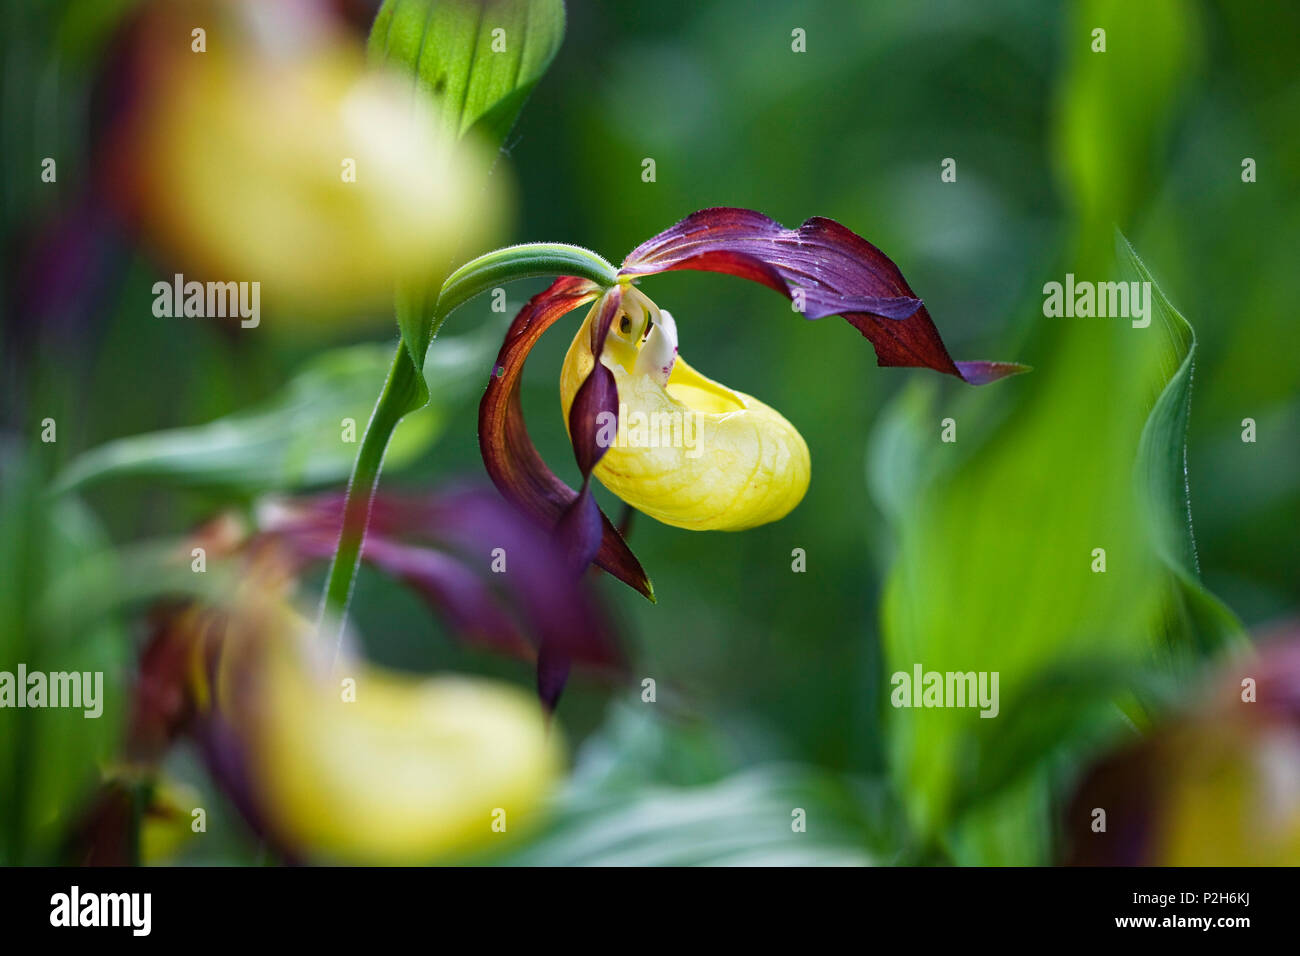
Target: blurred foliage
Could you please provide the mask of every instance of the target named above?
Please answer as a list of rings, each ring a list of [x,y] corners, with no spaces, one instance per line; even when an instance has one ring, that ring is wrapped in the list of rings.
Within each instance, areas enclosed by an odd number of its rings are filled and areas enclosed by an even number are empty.
[[[783,3],[722,0],[569,5],[566,41],[504,146],[522,207],[513,240],[579,242],[612,259],[694,209],[723,204],[757,208],[793,226],[811,214],[832,216],[887,250],[925,301],[955,355],[1025,360],[1035,372],[977,392],[920,372],[876,369],[870,347],[844,322],[805,323],[769,291],[722,276],[675,274],[656,278],[656,302],[674,312],[685,349],[704,372],[771,403],[802,432],[812,453],[813,479],[806,501],[782,522],[737,535],[689,533],[637,518],[630,540],[657,585],[655,607],[608,586],[610,602],[634,633],[635,676],[658,680],[660,704],[641,704],[636,689],[575,681],[558,715],[571,741],[591,743],[531,860],[746,860],[749,838],[773,859],[812,859],[823,849],[862,861],[1040,862],[1059,852],[1055,817],[1083,757],[1140,732],[1179,695],[1216,641],[1193,635],[1187,611],[1232,631],[1211,593],[1251,629],[1296,608],[1300,565],[1300,366],[1290,345],[1300,284],[1291,239],[1300,229],[1300,87],[1294,71],[1300,9],[1219,1],[1043,3],[1032,0]],[[105,442],[265,409],[326,342],[268,312],[256,332],[150,314],[152,266],[122,253],[66,313],[35,328],[6,305],[3,427],[28,437],[55,414],[60,442],[34,446],[38,483]],[[86,140],[114,4],[6,4],[2,30],[8,80],[3,95],[8,300],[32,235],[75,204],[93,164]],[[352,608],[373,657],[391,666],[517,674],[500,662],[442,641],[420,602],[378,575],[362,573]],[[119,545],[185,528],[220,504],[209,489],[170,490],[126,480],[87,488],[86,499]],[[1118,278],[1132,268],[1157,280],[1162,297],[1150,330],[1110,320],[1044,319],[1041,288],[1049,280]],[[927,669],[1000,670],[1003,716],[984,722],[968,711],[896,711],[888,705],[888,674],[919,660]],[[531,433],[549,463],[576,484],[555,382],[577,315],[533,351],[522,390]],[[26,559],[49,510],[5,476],[5,639],[25,639],[18,603],[39,566]],[[439,438],[384,479],[421,487],[480,468],[472,407],[450,407]],[[715,763],[690,746],[638,749],[628,726],[701,721],[737,753]],[[1195,585],[1185,539],[1147,533],[1191,505],[1202,588]],[[252,846],[208,838],[185,847],[187,861],[250,861]],[[1166,499],[1134,494],[1144,430]],[[498,318],[481,298],[450,317],[453,337]],[[808,843],[789,843],[792,800],[809,804]],[[1116,226],[1146,263],[1114,261]],[[39,183],[40,158],[60,156],[58,184]],[[937,441],[944,417],[958,421],[957,444]],[[1094,547],[1107,548],[1107,574],[1088,570]],[[791,549],[807,550],[808,573],[791,573]],[[943,158],[957,159],[957,182],[939,181]],[[1107,53],[1090,52],[1095,27],[1107,29]],[[535,287],[509,287],[511,313]],[[807,53],[791,51],[792,29],[806,30]],[[1256,160],[1259,181],[1242,182],[1243,158]],[[1258,441],[1242,443],[1242,419],[1257,422]],[[656,182],[641,181],[645,157],[656,159]],[[108,648],[122,660],[130,649],[119,633]],[[897,796],[871,803],[888,780]]]
[[[975,449],[950,454],[934,451],[937,409],[911,402],[905,440],[923,446],[898,462],[880,445],[870,464],[877,484],[906,488],[891,498],[900,550],[884,605],[886,655],[893,668],[999,672],[1004,706],[995,728],[981,727],[974,714],[955,709],[898,711],[889,721],[894,773],[916,826],[966,862],[1043,863],[1053,858],[1051,792],[1062,769],[1040,761],[1021,764],[1018,787],[999,795],[996,809],[959,818],[953,797],[992,768],[961,759],[972,739],[996,734],[1004,745],[1027,723],[1052,741],[1053,752],[1077,755],[1083,739],[1093,743],[1108,719],[1113,734],[1125,726],[1117,710],[1108,718],[1103,702],[1116,698],[1132,720],[1145,723],[1146,702],[1119,696],[1123,682],[1071,681],[1072,707],[1044,708],[1033,693],[1047,674],[1065,667],[1086,673],[1155,665],[1186,670],[1203,640],[1212,651],[1236,625],[1196,583],[1189,520],[1181,487],[1192,342],[1186,322],[1163,301],[1150,307],[1159,317],[1146,329],[1116,318],[1047,319],[1026,342],[1027,360],[1037,368],[1018,388],[967,397],[948,413],[959,423],[998,421],[994,429],[975,428]],[[1111,254],[1113,223],[1129,223],[1149,172],[1136,158],[1160,154],[1174,97],[1187,80],[1188,39],[1193,29],[1186,5],[1174,2],[1139,6],[1103,3],[1077,9],[1058,125],[1060,176],[1079,211],[1057,274],[1095,282],[1123,278]],[[1203,639],[1185,618],[1159,626],[1170,599],[1159,561],[1175,567],[1184,596],[1222,616]],[[1090,52],[1091,24],[1106,24],[1106,52]],[[1124,108],[1110,108],[1117,88],[1126,90]],[[1104,695],[1089,706],[1086,690]]]
[[[284,389],[257,409],[238,412],[205,425],[125,437],[94,449],[74,462],[60,478],[58,488],[69,490],[114,476],[133,476],[158,482],[205,487],[247,495],[296,490],[346,481],[353,467],[356,445],[374,404],[377,382],[382,382],[392,361],[389,345],[363,344],[327,351],[315,357],[285,385]],[[409,416],[389,447],[386,462],[390,468],[401,468],[430,446],[446,426],[452,409],[463,407],[472,384],[479,384],[478,371],[491,362],[497,343],[497,330],[492,327],[457,337],[444,337],[424,369],[431,398],[430,404]]]
[[[812,767],[760,761],[747,766],[717,732],[680,719],[661,720],[654,711],[625,705],[612,708],[603,733],[586,744],[566,791],[558,799],[551,826],[525,850],[494,860],[514,865],[682,866],[691,865],[869,865],[897,862],[902,853],[900,815],[888,792],[878,783],[844,778]]]
[[[12,701],[0,714],[0,859],[11,864],[47,863],[56,856],[88,793],[98,781],[98,769],[115,755],[123,717],[125,675],[130,664],[122,621],[112,615],[103,615],[87,626],[75,629],[53,626],[39,610],[53,579],[83,556],[104,546],[103,536],[93,517],[75,500],[51,500],[45,493],[46,478],[39,458],[10,443],[0,443],[0,669],[14,675],[22,663],[28,674],[76,671],[86,675],[102,672],[101,714],[89,718],[86,707],[16,709]],[[29,688],[18,686],[15,693],[26,696]]]

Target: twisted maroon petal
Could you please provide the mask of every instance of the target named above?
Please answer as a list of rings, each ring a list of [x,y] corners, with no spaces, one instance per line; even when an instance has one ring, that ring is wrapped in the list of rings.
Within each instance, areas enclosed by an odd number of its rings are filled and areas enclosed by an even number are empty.
[[[529,301],[510,326],[479,409],[479,443],[486,470],[501,493],[547,530],[555,530],[580,496],[548,468],[528,436],[519,397],[519,384],[526,356],[545,330],[561,317],[598,297],[600,289],[588,280],[564,276]],[[601,530],[594,563],[648,597],[654,594],[645,572],[609,519],[596,508]],[[594,442],[596,433],[584,424],[575,435],[575,451],[582,465],[589,459],[592,466],[598,458],[585,443]],[[590,526],[590,512],[585,500],[561,531],[586,531]],[[602,408],[608,404],[608,393],[597,380],[583,406]],[[586,541],[564,541],[566,549],[576,553],[586,548]],[[583,494],[591,495],[584,480]],[[580,444],[588,451],[577,452]]]
[[[619,275],[640,276],[685,269],[727,273],[761,283],[791,298],[809,320],[840,314],[873,343],[880,366],[926,367],[961,378],[971,384],[984,384],[1028,369],[1015,363],[953,361],[927,310],[913,292],[896,265],[874,245],[833,220],[814,216],[792,231],[756,211],[721,207],[698,211],[638,247],[626,258]]]

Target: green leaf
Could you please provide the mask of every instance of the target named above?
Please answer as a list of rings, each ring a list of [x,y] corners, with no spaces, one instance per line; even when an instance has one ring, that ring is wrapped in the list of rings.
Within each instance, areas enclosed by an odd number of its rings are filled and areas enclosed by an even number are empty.
[[[434,98],[444,130],[454,138],[471,132],[494,148],[500,147],[516,120],[529,94],[543,75],[562,43],[566,17],[562,0],[385,0],[372,28],[368,48],[373,59],[396,66],[415,77],[416,85]]]
[[[1163,364],[1175,369],[1160,394],[1144,426],[1140,442],[1137,467],[1138,493],[1146,498],[1146,512],[1153,544],[1171,579],[1165,624],[1172,639],[1192,640],[1202,652],[1211,652],[1245,638],[1245,632],[1239,620],[1222,602],[1201,585],[1193,528],[1186,446],[1197,338],[1190,323],[1174,308],[1124,235],[1117,233],[1117,254],[1130,279],[1149,284],[1152,329],[1162,334]]]
[[[246,494],[302,489],[348,479],[359,442],[375,402],[375,382],[384,380],[392,361],[391,345],[367,344],[329,351],[315,358],[274,397],[254,410],[237,413],[203,425],[121,438],[78,457],[61,477],[57,488],[68,490],[113,477],[133,476],[165,481],[182,486],[231,490]],[[394,438],[388,452],[389,467],[399,467],[414,460],[441,435],[450,407],[470,393],[490,364],[497,334],[494,327],[444,340],[425,372],[435,400],[407,419],[407,424]],[[355,436],[344,436],[348,418]]]

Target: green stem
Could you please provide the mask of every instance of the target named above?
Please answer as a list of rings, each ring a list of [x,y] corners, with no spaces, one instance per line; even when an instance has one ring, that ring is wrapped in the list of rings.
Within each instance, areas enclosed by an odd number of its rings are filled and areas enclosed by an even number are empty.
[[[337,658],[373,502],[386,450],[397,425],[418,393],[417,376],[409,351],[399,342],[384,386],[366,428],[346,493],[338,546],[331,565],[320,609],[319,627],[323,633],[326,628],[333,628]]]
[[[383,461],[394,430],[402,418],[421,404],[423,372],[417,368],[405,340],[398,344],[392,366],[366,428],[346,493],[339,542],[330,568],[319,611],[318,630],[333,629],[336,661]],[[473,260],[452,273],[442,285],[427,326],[426,345],[435,335],[450,312],[487,290],[513,280],[532,277],[568,275],[586,278],[606,288],[617,282],[617,270],[597,254],[580,247],[563,244],[527,244],[500,249]]]
[[[537,243],[506,247],[481,256],[454,271],[442,286],[438,302],[438,312],[445,316],[468,300],[495,286],[518,279],[547,276],[574,276],[588,279],[605,288],[612,286],[618,281],[617,270],[599,255],[584,248],[567,244]]]

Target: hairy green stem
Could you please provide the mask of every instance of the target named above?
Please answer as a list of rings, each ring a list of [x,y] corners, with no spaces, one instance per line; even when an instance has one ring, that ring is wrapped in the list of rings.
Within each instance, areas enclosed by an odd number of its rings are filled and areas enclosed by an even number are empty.
[[[385,454],[395,428],[418,391],[417,376],[409,351],[399,342],[389,373],[365,431],[346,492],[338,545],[330,569],[321,603],[318,625],[323,634],[327,628],[333,629],[337,659],[371,510]]]
[[[337,658],[384,457],[395,428],[403,417],[418,406],[423,372],[417,368],[406,343],[399,341],[393,363],[365,431],[346,492],[339,539],[320,604],[318,631],[332,630]],[[580,247],[563,244],[529,244],[504,248],[481,256],[453,272],[442,285],[429,321],[429,339],[434,338],[447,315],[479,294],[504,283],[523,278],[566,275],[583,277],[607,288],[618,280],[615,268],[598,255]]]

